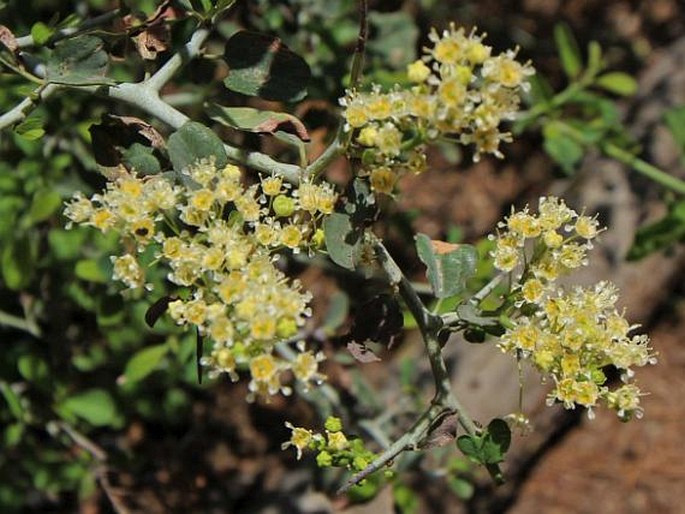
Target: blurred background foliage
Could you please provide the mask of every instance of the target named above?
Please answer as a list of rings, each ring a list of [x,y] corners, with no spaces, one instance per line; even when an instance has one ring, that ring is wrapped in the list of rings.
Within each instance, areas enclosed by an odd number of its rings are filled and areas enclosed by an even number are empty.
[[[61,205],[77,190],[89,195],[105,186],[92,155],[89,128],[108,113],[146,117],[132,109],[92,95],[76,92],[54,96],[40,105],[22,125],[0,133],[0,357],[0,512],[73,512],[86,505],[103,512],[117,506],[116,490],[152,487],[208,491],[150,507],[149,512],[208,512],[211,506],[226,512],[259,511],[259,502],[250,504],[260,486],[230,486],[241,478],[223,474],[207,464],[206,450],[214,446],[213,435],[239,444],[252,440],[242,451],[249,455],[279,452],[279,443],[289,436],[282,425],[286,418],[315,419],[312,409],[294,399],[268,406],[234,407],[248,416],[237,421],[230,402],[240,402],[245,385],[197,384],[194,334],[183,333],[163,317],[152,330],[144,323],[145,313],[156,299],[143,291],[121,295],[111,280],[109,255],[116,253],[117,239],[78,226],[67,231]],[[210,97],[225,105],[247,105],[246,98],[224,89],[220,79],[226,68],[210,55],[223,53],[223,42],[240,27],[277,35],[308,62],[313,74],[307,100],[295,109],[314,136],[312,145],[321,147],[336,127],[337,98],[343,96],[358,28],[355,0],[255,0],[238,3],[234,11],[218,24],[205,59],[192,62],[162,93],[192,118],[210,124],[201,103]],[[431,26],[445,27],[447,19],[488,31],[488,42],[500,50],[518,44],[524,57],[530,57],[546,81],[538,81],[533,102],[549,101],[551,91],[561,91],[578,71],[571,55],[559,56],[551,23],[543,23],[546,16],[502,7],[506,2],[371,1],[370,28],[365,82],[390,87],[405,80],[404,67],[416,58]],[[571,107],[575,121],[560,128],[560,121],[550,115],[521,141],[524,149],[544,142],[554,174],[573,173],[586,150],[607,132],[631,142],[621,129],[614,95],[589,97]],[[88,18],[118,6],[110,0],[28,0],[5,2],[0,11],[0,22],[21,37],[73,22],[73,16]],[[630,73],[638,69],[654,45],[665,44],[677,35],[655,25],[644,39],[633,39],[603,28],[601,18],[584,13],[577,17],[583,50],[591,40],[599,41],[607,61]],[[119,81],[138,81],[148,67],[121,33],[101,31],[113,57],[109,75]],[[637,256],[671,245],[685,236],[683,204],[674,200],[665,220],[644,230],[645,241]],[[0,76],[0,114],[10,109],[35,87],[4,69]],[[473,493],[468,462],[458,458],[447,461],[448,485],[457,497],[467,498]],[[395,238],[395,246],[409,245],[405,229],[421,212],[391,210],[392,227],[382,229]],[[250,148],[265,147],[277,155],[287,155],[288,148],[263,142],[260,137],[224,130],[223,137]],[[410,488],[398,481],[394,489],[395,508],[404,513],[417,512],[416,500]],[[350,389],[360,394],[358,411],[370,415],[384,410],[361,380]],[[328,317],[344,324],[350,301],[340,292],[329,293]],[[564,131],[573,124],[582,131],[599,118],[601,136],[584,131],[585,140],[573,146]],[[401,381],[409,398],[415,397],[413,362],[401,363]],[[670,125],[681,148],[685,145],[682,129],[685,112],[681,107],[670,114]],[[453,242],[476,235],[445,222],[441,236]],[[156,1],[124,2],[143,18],[156,11]],[[172,24],[173,45],[186,41],[189,26],[183,21]],[[453,148],[443,148],[441,159],[454,167],[462,157]],[[165,277],[153,275],[152,281],[160,291]],[[375,495],[374,483],[369,481],[367,496]],[[278,457],[293,467],[292,455]],[[486,281],[489,270],[483,269],[478,280]],[[337,365],[350,364],[343,354]],[[482,242],[481,253],[487,254],[487,242]],[[359,301],[352,293],[352,309]]]

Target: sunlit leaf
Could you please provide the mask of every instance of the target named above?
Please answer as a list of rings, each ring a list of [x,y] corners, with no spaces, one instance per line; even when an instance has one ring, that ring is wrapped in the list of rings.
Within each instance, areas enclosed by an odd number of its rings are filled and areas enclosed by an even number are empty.
[[[168,346],[165,344],[158,344],[160,345],[151,346],[138,351],[128,361],[125,368],[124,375],[127,383],[138,382],[153,372],[168,351]]]
[[[103,389],[91,389],[67,398],[61,405],[63,409],[95,426],[106,426],[111,424],[115,421],[117,414],[116,405],[110,393]]]
[[[439,241],[433,241],[427,236],[423,234],[419,234],[415,237],[418,256],[427,268],[427,276],[436,297],[444,298],[458,294],[464,289],[466,280],[475,273],[477,254],[475,248],[469,245],[453,245]]]
[[[638,88],[637,81],[629,74],[621,72],[611,72],[600,76],[596,80],[595,84],[603,89],[621,96],[630,96],[636,93]]]

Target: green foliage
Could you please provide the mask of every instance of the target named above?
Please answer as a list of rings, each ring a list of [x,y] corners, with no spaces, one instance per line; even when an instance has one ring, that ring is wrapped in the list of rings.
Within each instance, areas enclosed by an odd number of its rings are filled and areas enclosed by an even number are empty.
[[[103,41],[93,36],[80,36],[57,43],[47,62],[46,73],[46,79],[50,82],[73,85],[106,84],[114,84],[115,82],[106,78],[109,56],[105,50]]]
[[[633,96],[637,91],[638,86],[636,80],[631,76],[622,72],[610,72],[597,77],[595,84],[599,87],[615,94],[623,96]]]
[[[550,122],[543,127],[543,135],[544,139],[543,146],[545,150],[552,159],[558,163],[565,172],[571,174],[584,155],[585,151],[582,145],[570,137],[565,124]]]
[[[69,397],[59,404],[57,408],[61,415],[68,419],[74,416],[83,420],[96,427],[114,425],[119,424],[118,417],[117,407],[114,400],[109,392],[103,389],[90,389]]]
[[[40,46],[44,45],[50,38],[54,32],[54,29],[42,22],[36,22],[31,28],[30,33],[35,43]]]
[[[633,261],[641,259],[652,253],[665,249],[670,248],[679,243],[685,242],[685,200],[681,200],[676,202],[672,202],[666,215],[658,221],[640,227],[635,235],[634,241],[627,255],[627,259]]]
[[[309,137],[306,128],[300,120],[289,113],[266,111],[248,107],[224,107],[217,104],[211,104],[205,109],[210,118],[225,125],[239,130],[263,134],[274,134],[278,132],[286,132],[294,134],[299,137],[302,141],[308,141]]]
[[[326,241],[326,247],[331,258],[335,263],[349,270],[354,270],[359,262],[362,254],[362,240],[363,232],[352,225],[351,216],[344,213],[334,213],[326,218],[323,225]]]
[[[384,13],[372,12],[369,16],[369,25],[374,34],[369,44],[369,55],[371,60],[381,63],[380,67],[404,71],[405,66],[416,59],[416,43],[419,33],[413,17],[405,11]]]
[[[427,268],[427,276],[431,285],[433,292],[437,298],[444,298],[456,295],[463,291],[467,281],[475,272],[477,254],[475,248],[469,245],[450,245],[442,242],[440,247],[424,234],[418,234],[415,238],[418,255]]]
[[[128,362],[125,368],[124,373],[127,383],[137,382],[143,379],[153,372],[164,356],[168,353],[169,349],[166,344],[161,344],[142,349],[135,353]]]
[[[174,170],[179,173],[190,165],[202,159],[214,158],[217,167],[224,167],[228,161],[221,139],[215,133],[205,126],[197,122],[190,121],[186,123],[178,130],[171,135],[168,140],[167,148]]]
[[[582,59],[577,42],[570,28],[565,24],[557,24],[554,29],[554,36],[562,67],[569,79],[574,79],[578,76],[582,69]]]
[[[412,489],[402,484],[398,483],[393,485],[393,497],[396,507],[400,514],[415,514],[419,512],[419,503],[417,495]]]
[[[158,174],[172,165],[176,174],[200,158],[214,158],[219,167],[229,163],[223,141],[202,123],[192,120],[173,132],[163,124],[130,117],[132,108],[106,103],[83,90],[38,101],[33,64],[44,65],[47,82],[78,87],[134,83],[164,61],[143,63],[134,50],[147,33],[145,23],[123,31],[115,25],[66,38],[58,30],[79,25],[81,17],[52,15],[76,4],[38,2],[37,18],[51,21],[34,23],[12,7],[3,13],[16,20],[17,34],[31,34],[36,45],[22,49],[22,60],[3,44],[0,57],[25,74],[12,76],[3,65],[0,81],[0,106],[3,113],[25,98],[36,102],[0,141],[4,162],[0,163],[0,313],[12,323],[1,327],[7,343],[0,361],[0,510],[10,512],[57,502],[75,511],[76,493],[85,499],[96,490],[93,456],[82,448],[79,436],[116,441],[133,422],[169,428],[182,423],[187,427],[197,385],[196,366],[202,356],[202,338],[196,333],[182,333],[164,314],[171,298],[165,276],[150,265],[146,279],[155,291],[127,291],[123,301],[112,281],[111,255],[121,253],[116,233],[101,235],[85,227],[65,228],[59,205],[76,191],[101,191],[105,181],[96,171],[115,174],[121,165],[142,175]],[[310,128],[333,127],[331,105],[343,92],[358,31],[355,1],[256,0],[240,7],[234,0],[180,0],[173,3],[185,19],[161,21],[156,28],[170,28],[163,52],[175,53],[198,23],[216,24],[211,37],[227,36],[224,62],[230,71],[224,81],[217,80],[216,55],[192,64],[163,93],[193,119],[201,119],[203,110],[212,120],[241,132],[272,136],[297,150],[300,164],[308,164],[305,148]],[[561,63],[570,87],[556,95],[542,76],[534,78],[529,116],[520,121],[517,129],[540,128],[546,150],[565,172],[572,174],[588,149],[615,145],[631,151],[634,145],[623,130],[615,103],[601,94],[633,95],[636,81],[621,72],[604,72],[601,47],[594,41],[588,45],[586,64],[567,26],[554,30]],[[435,297],[436,314],[454,314],[475,341],[502,332],[504,319],[460,300],[459,295],[486,283],[493,270],[486,262],[487,244],[438,247],[422,234],[415,241]],[[371,259],[372,242],[366,234],[381,208],[365,180],[354,180],[323,224],[326,248],[332,261],[350,271]],[[415,59],[419,32],[414,16],[403,12],[371,12],[365,79],[387,88],[406,82],[405,65]],[[403,326],[397,299],[381,294],[365,304],[350,292],[333,294],[322,326],[313,337],[335,336],[359,304],[362,315],[351,324],[353,336],[388,343]],[[479,435],[461,436],[456,444],[469,459],[485,465],[498,480],[502,477],[497,467],[509,447],[510,434],[503,420],[494,420]],[[675,201],[665,219],[640,231],[630,257],[636,258],[684,239],[683,204]],[[357,437],[350,437],[348,446],[321,439],[317,464],[360,471],[375,457]],[[260,109],[266,100],[294,103],[309,95],[328,102],[315,116]],[[459,498],[468,499],[475,490],[467,467],[449,466],[446,482]],[[132,469],[144,469],[151,459],[143,450],[128,453],[109,443],[110,461]],[[349,490],[353,501],[367,501],[377,494],[385,479],[377,473]],[[395,482],[392,490],[397,509],[406,514],[418,511],[416,497],[407,486]],[[359,374],[353,374],[353,386],[363,410],[379,410],[380,404]],[[417,363],[406,359],[400,371],[404,391],[419,400]],[[155,14],[158,2],[121,2],[141,21]],[[665,119],[678,143],[685,148],[681,110],[672,110]],[[284,219],[294,212],[294,200],[281,196],[273,200],[275,215]],[[109,2],[94,0],[79,4],[79,11],[110,8]],[[159,244],[151,242],[143,257],[146,265],[158,258]],[[324,427],[333,434],[342,429],[338,419],[330,418]],[[235,3],[241,16],[221,21]],[[245,151],[258,139],[248,135]],[[237,32],[238,22],[249,29]]]
[[[155,157],[153,148],[139,143],[135,143],[122,152],[122,162],[127,168],[132,169],[143,175],[150,175],[158,173],[162,170],[159,160]]]
[[[457,440],[457,445],[463,454],[476,462],[485,466],[491,474],[495,480],[499,482],[503,481],[503,477],[499,469],[498,464],[502,462],[511,442],[511,432],[506,422],[501,419],[494,419],[480,435],[466,435],[460,436]]]
[[[352,270],[358,265],[363,253],[363,244],[364,228],[374,218],[376,210],[375,197],[371,192],[367,183],[363,180],[355,179],[349,188],[340,212],[336,212],[326,217],[323,224],[327,251],[334,262],[344,268]]]
[[[306,62],[282,43],[281,39],[254,32],[242,31],[231,37],[227,43],[224,58],[230,69],[229,76],[223,81],[227,88],[246,95],[259,97],[269,100],[295,102],[303,99],[307,94],[307,86],[311,73]]]
[[[665,113],[664,120],[681,152],[681,162],[685,163],[685,106],[680,106],[671,109]]]

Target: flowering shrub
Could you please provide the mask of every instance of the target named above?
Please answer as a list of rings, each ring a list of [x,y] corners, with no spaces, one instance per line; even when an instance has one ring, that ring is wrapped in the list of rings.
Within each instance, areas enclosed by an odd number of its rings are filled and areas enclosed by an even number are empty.
[[[114,277],[130,288],[145,287],[145,267],[162,265],[168,268],[167,280],[180,289],[168,303],[169,314],[178,324],[193,327],[213,341],[212,352],[201,360],[213,377],[225,372],[234,381],[238,380],[237,366],[247,366],[251,374],[250,391],[255,395],[267,397],[280,392],[291,394],[282,377],[289,372],[306,386],[311,382],[320,382],[324,377],[317,369],[324,354],[306,351],[304,341],[297,341],[296,335],[311,312],[308,306],[311,295],[302,291],[299,282],[290,280],[277,267],[278,251],[284,249],[312,252],[321,245],[321,218],[332,212],[336,197],[330,186],[303,182],[295,189],[278,176],[262,177],[258,185],[242,186],[240,168],[230,164],[218,170],[213,160],[205,160],[183,170],[179,186],[165,176],[138,177],[134,172],[123,171],[108,187],[106,192],[88,199],[78,192],[64,213],[73,222],[92,226],[104,232],[111,230],[119,232],[126,254],[112,257]],[[294,338],[300,354],[291,362],[274,356],[274,344]]]
[[[192,339],[179,333],[197,334],[194,363],[213,379],[247,382],[247,401],[265,401],[296,391],[312,403],[324,424],[322,430],[285,423],[291,437],[281,447],[293,449],[298,461],[310,451],[320,468],[342,468],[350,477],[328,473],[327,488],[353,492],[397,478],[386,469],[404,452],[448,445],[463,452],[465,464],[447,466],[448,473],[480,463],[498,483],[504,478],[500,468],[511,443],[511,429],[530,427],[524,412],[505,413],[492,420],[473,420],[455,392],[443,350],[446,345],[485,341],[538,371],[549,385],[548,403],[594,411],[605,406],[625,422],[644,414],[634,369],[657,362],[647,335],[639,335],[620,309],[617,289],[605,280],[587,288],[560,285],[574,270],[589,264],[588,254],[603,231],[595,215],[573,210],[561,198],[543,197],[536,209],[512,210],[490,237],[491,253],[480,253],[474,246],[415,236],[416,254],[426,268],[427,285],[410,281],[375,231],[402,175],[426,171],[428,146],[446,142],[468,148],[474,161],[490,156],[504,158],[503,145],[523,130],[541,129],[545,151],[569,174],[591,148],[629,165],[677,194],[685,193],[683,182],[638,159],[613,104],[597,91],[629,94],[636,86],[624,73],[605,73],[600,46],[591,42],[585,64],[564,29],[554,30],[569,87],[553,95],[515,49],[497,53],[482,34],[454,26],[428,33],[429,45],[399,64],[391,86],[380,73],[361,81],[368,29],[366,0],[361,0],[360,23],[346,94],[339,100],[338,131],[317,158],[309,158],[306,145],[312,139],[303,120],[284,110],[305,98],[312,74],[319,86],[345,83],[325,73],[334,57],[319,52],[306,61],[277,37],[242,29],[228,37],[220,18],[230,15],[234,1],[163,2],[145,15],[123,7],[82,22],[70,17],[59,25],[37,22],[23,38],[0,25],[0,66],[19,82],[1,100],[26,97],[0,117],[0,128],[13,127],[16,138],[41,140],[47,100],[68,90],[105,97],[141,111],[156,124],[130,116],[107,115],[87,125],[95,163],[81,149],[86,126],[78,123],[71,137],[16,145],[29,162],[0,185],[12,193],[0,205],[10,215],[0,230],[3,248],[0,271],[26,319],[2,313],[0,321],[28,334],[17,360],[10,351],[2,364],[15,374],[0,381],[0,390],[9,408],[0,414],[9,424],[3,438],[11,450],[26,442],[28,456],[49,437],[55,440],[66,463],[78,453],[78,474],[70,468],[52,474],[52,453],[35,479],[33,460],[26,465],[28,480],[52,499],[60,491],[88,490],[80,480],[89,477],[110,495],[106,453],[76,429],[122,429],[132,419],[149,419],[190,401],[177,386],[193,359]],[[434,383],[434,396],[429,403],[402,372],[409,408],[370,419],[335,393],[336,377],[327,382],[325,360],[375,362],[374,343],[390,344],[407,322],[418,327]],[[331,299],[328,313],[313,312],[313,296],[295,276],[293,263],[319,266],[347,286],[368,279],[363,295],[379,293],[348,316],[349,297]],[[35,355],[36,342],[61,341],[68,337],[77,349],[63,360],[84,376],[76,386],[49,374],[47,360]],[[41,333],[41,323],[61,300],[50,296],[57,283],[81,322],[81,311],[93,314],[94,335],[76,323],[55,322],[48,337]],[[36,158],[65,144],[74,158],[49,160],[48,168],[60,176],[78,161],[82,171],[100,171],[108,179],[103,189],[93,173],[54,185],[39,174],[46,166]],[[194,81],[177,95],[163,89],[189,60],[204,59],[213,76],[206,88]],[[654,233],[645,235],[640,251],[677,241],[683,234],[672,222],[683,217],[676,205]],[[52,265],[40,260],[41,248],[50,248],[68,271],[36,281],[31,268]],[[349,24],[339,33],[292,41],[309,50],[324,39],[347,53]],[[235,20],[251,19],[257,27],[277,28],[282,5],[273,16],[255,16],[250,7]],[[211,129],[176,108],[186,102],[203,104]],[[352,173],[332,181],[325,171],[344,157]],[[157,390],[134,389],[155,372],[167,371]],[[70,194],[64,213],[70,233],[50,219]],[[141,318],[150,326],[164,316],[164,328],[144,339]],[[325,9],[312,17],[294,17],[316,31]],[[124,301],[117,312],[110,279],[118,281]],[[351,356],[330,355],[333,343],[346,343]],[[127,410],[131,391],[149,396]],[[61,489],[49,482],[54,474],[72,480]],[[262,146],[272,155],[254,149],[258,137],[279,144]],[[204,51],[216,43],[226,47],[221,56]],[[227,106],[204,101],[210,97],[239,104]],[[214,129],[220,125],[231,133],[224,141]],[[113,56],[121,66],[112,74],[107,67]],[[19,512],[28,495],[13,496]],[[8,496],[6,484],[0,483],[0,501]],[[121,52],[138,55],[122,63]],[[25,96],[27,80],[37,87]],[[376,440],[367,444],[355,431]],[[244,101],[255,96],[270,103]],[[33,227],[30,236],[14,234]],[[156,394],[165,394],[158,410]],[[106,361],[111,374],[100,372]]]
[[[500,122],[513,119],[519,105],[521,92],[528,90],[527,78],[535,72],[530,63],[522,64],[516,60],[516,51],[511,50],[491,57],[492,48],[483,44],[484,36],[476,34],[475,28],[469,35],[452,25],[440,35],[434,28],[429,36],[434,47],[424,49],[424,57],[407,66],[407,78],[416,85],[408,90],[397,88],[384,94],[377,85],[369,94],[352,90],[341,102],[347,130],[355,131],[350,152],[361,154],[362,162],[361,175],[368,175],[373,191],[390,194],[400,174],[405,171],[419,173],[425,169],[425,144],[444,136],[453,137],[455,142],[475,146],[474,160],[479,161],[481,154],[493,154],[500,158],[504,156],[499,150],[500,141],[511,141],[511,133],[499,131]]]
[[[554,283],[561,276],[587,263],[586,252],[592,248],[592,241],[601,231],[595,218],[579,215],[555,197],[540,199],[538,216],[529,214],[527,206],[523,211],[512,213],[505,222],[500,222],[493,255],[495,267],[505,272],[519,271],[506,301],[512,322],[497,345],[504,351],[531,362],[539,372],[552,378],[555,386],[549,397],[549,403],[561,402],[567,408],[583,405],[592,417],[592,408],[602,400],[624,420],[642,416],[639,388],[630,382],[634,374],[632,368],[656,363],[646,335],[628,335],[638,326],[629,324],[615,306],[619,295],[614,285],[603,281],[590,288],[577,287],[568,292]],[[613,366],[621,371],[622,386],[612,391],[606,384],[607,378],[603,371],[606,366]]]

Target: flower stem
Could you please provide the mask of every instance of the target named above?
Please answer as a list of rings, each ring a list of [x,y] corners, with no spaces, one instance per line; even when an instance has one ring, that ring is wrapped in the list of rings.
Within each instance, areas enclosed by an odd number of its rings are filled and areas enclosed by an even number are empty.
[[[606,143],[601,145],[601,149],[606,155],[615,159],[629,166],[636,171],[665,187],[679,194],[685,194],[685,181],[667,173],[643,160],[629,152],[611,143]]]
[[[451,381],[442,352],[442,346],[438,339],[438,334],[442,327],[442,319],[430,312],[422,302],[409,280],[402,272],[381,241],[372,236],[373,245],[379,262],[386,274],[391,285],[397,288],[399,294],[416,320],[423,338],[435,382],[435,395],[431,403],[408,431],[391,445],[363,470],[353,476],[339,489],[338,494],[344,492],[387,464],[404,451],[417,449],[430,433],[432,428],[436,428],[446,415],[456,414],[460,425],[470,435],[479,434],[479,429],[451,390]]]

